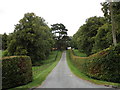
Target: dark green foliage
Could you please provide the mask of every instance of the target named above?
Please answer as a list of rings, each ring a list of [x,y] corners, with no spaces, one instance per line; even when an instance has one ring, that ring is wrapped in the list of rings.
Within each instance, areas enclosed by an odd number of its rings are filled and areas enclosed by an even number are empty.
[[[86,20],[86,23],[82,25],[79,29],[73,36],[72,40],[72,44],[74,48],[78,48],[79,50],[80,51],[81,51],[87,54],[87,55],[91,55],[92,54],[100,51],[104,49],[109,47],[109,46],[113,44],[113,40],[115,44],[116,39],[117,37],[117,43],[119,43],[120,41],[119,36],[120,38],[120,2],[113,2],[112,5],[113,16],[112,17],[114,22],[112,23],[111,18],[111,13],[110,4],[109,2],[105,2],[100,5],[104,6],[102,8],[103,14],[104,12],[104,17],[92,17]],[[114,23],[114,26],[113,24]]]
[[[111,33],[112,29],[110,28],[112,28],[110,24],[107,23],[105,24],[99,28],[96,35],[94,39],[95,41],[94,45],[93,46],[92,52],[95,53],[99,52],[100,51],[107,48],[111,45],[112,45],[112,31]]]
[[[80,35],[76,34],[80,31],[78,30],[73,36],[71,42],[71,47],[77,49],[78,49],[78,36]]]
[[[7,37],[8,37],[6,33],[5,32],[2,36],[2,50],[6,50],[7,48]]]
[[[113,42],[116,38],[118,44],[120,41],[119,36],[120,38],[120,2],[111,2],[113,3],[107,2],[101,3],[102,7],[103,5],[102,10],[107,21],[112,24],[113,29],[111,30],[114,38],[113,37]]]
[[[52,31],[51,32],[53,33],[53,37],[56,43],[55,44],[55,48],[59,49],[57,50],[62,50],[66,49],[68,45],[67,42],[69,42],[69,37],[67,35],[67,31],[68,31],[64,25],[62,24],[55,24],[51,25],[52,27],[51,26]]]
[[[89,64],[88,62],[89,66],[88,64],[89,71],[88,75],[92,76],[90,77],[94,77],[94,78],[103,80],[113,82],[120,83],[120,44],[115,47],[112,47],[106,52],[109,53],[101,57],[97,57],[91,60]]]
[[[33,63],[37,61],[39,61],[45,59],[46,59],[51,51],[52,45],[53,47],[54,42],[52,38],[52,32],[51,34],[50,29],[46,24],[44,19],[38,16],[37,16],[33,13],[28,13],[24,15],[23,20],[22,18],[19,22],[19,24],[15,25],[15,29],[13,34],[10,34],[9,38],[10,38],[8,47],[8,51],[11,56],[16,55],[25,55],[30,56]]]
[[[101,11],[102,9],[103,12],[106,19],[110,24],[111,22],[111,12],[110,8],[111,10],[110,6],[110,2],[103,2],[102,4],[101,2],[102,7]],[[114,19],[115,21],[119,21],[119,19],[120,11],[119,13],[120,7],[120,2],[113,2],[112,5],[113,3],[112,7]]]
[[[79,49],[80,52],[83,52],[90,56],[85,58],[80,58],[76,57],[72,58],[74,60],[72,60],[76,67],[82,72],[89,76],[94,78],[103,80],[108,81],[120,83],[120,45],[119,43],[116,47],[116,40],[118,44],[120,41],[120,6],[120,2],[105,2],[101,4],[103,6],[102,10],[104,14],[105,17],[95,17],[89,18],[86,22],[86,24],[83,24],[79,29],[76,34],[74,34],[72,41],[74,47]],[[97,54],[91,55],[89,54],[92,54],[95,53]],[[114,47],[112,46],[114,43]]]
[[[98,28],[102,26],[105,22],[105,19],[102,17],[98,17],[94,16],[96,17],[92,17],[86,20],[86,24],[83,24],[76,33],[73,37],[72,43],[73,42],[75,46],[76,49],[76,47],[80,50],[78,51],[82,51],[88,55],[92,54],[92,48],[95,42],[95,37],[97,33]]]
[[[8,50],[4,50],[6,51],[2,51],[2,57],[10,56]]]
[[[4,89],[11,88],[17,86],[26,84],[32,81],[32,65],[30,57],[26,56],[13,56],[9,57],[6,57],[2,58],[2,88]]]
[[[101,2],[102,8],[101,9],[103,12],[106,20],[110,23],[111,23],[111,18],[110,14],[111,16],[110,12],[111,14],[110,9],[110,3],[108,2],[103,2],[102,4]]]
[[[80,57],[74,56],[72,51],[69,51],[70,57],[72,61],[72,62],[80,71],[81,72],[92,78],[98,79],[111,82],[120,83],[120,44],[119,44],[115,47],[113,47],[113,46],[109,48],[99,52],[95,54],[88,57]]]

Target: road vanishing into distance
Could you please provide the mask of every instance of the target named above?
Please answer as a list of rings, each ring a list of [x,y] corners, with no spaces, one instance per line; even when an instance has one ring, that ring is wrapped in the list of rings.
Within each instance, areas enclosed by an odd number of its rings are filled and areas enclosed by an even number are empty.
[[[66,52],[64,51],[62,55],[61,59],[57,65],[47,77],[45,81],[43,82],[41,86],[40,86],[35,89],[40,88],[109,88],[101,85],[97,85],[85,80],[83,80],[74,75],[70,70],[67,64],[66,57]]]

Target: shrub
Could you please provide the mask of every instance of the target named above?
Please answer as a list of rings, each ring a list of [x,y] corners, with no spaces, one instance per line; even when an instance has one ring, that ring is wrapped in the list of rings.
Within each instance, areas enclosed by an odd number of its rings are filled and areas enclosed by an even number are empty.
[[[103,80],[111,82],[120,83],[120,44],[119,44],[115,47],[113,46],[97,53],[92,55],[88,57],[79,57],[74,55],[72,51],[69,52],[72,63],[82,72],[88,76],[92,78]]]
[[[107,81],[113,82],[120,83],[120,46],[119,44],[115,47],[110,48],[107,52],[109,53],[105,55],[106,56],[94,58],[95,59],[91,60],[91,63],[87,63],[89,64],[89,76],[91,76],[95,78]]]
[[[2,52],[2,57],[9,56],[9,54],[8,50],[6,50]]]
[[[87,68],[86,64],[87,60],[88,57],[79,57],[74,55],[72,50],[69,51],[70,57],[70,58],[73,64],[83,73],[85,73],[87,69],[85,68]]]
[[[5,89],[11,88],[17,86],[25,84],[27,84],[27,83],[32,81],[32,65],[30,57],[26,56],[11,56],[9,57],[5,57],[1,59],[2,61],[2,88]]]

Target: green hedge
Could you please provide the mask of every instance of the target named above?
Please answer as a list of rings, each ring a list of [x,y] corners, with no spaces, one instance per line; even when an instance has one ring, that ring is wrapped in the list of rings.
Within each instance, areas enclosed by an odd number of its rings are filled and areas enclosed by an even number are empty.
[[[72,50],[70,50],[69,53],[71,62],[76,66],[74,67],[77,67],[82,73],[86,73],[87,72],[87,68],[86,63],[88,60],[88,58],[86,57],[81,57],[75,56]]]
[[[111,82],[120,83],[120,44],[119,44],[115,47],[111,47],[95,54],[88,57],[83,57],[85,58],[75,56],[72,51],[72,50],[69,51],[70,57],[73,64],[82,72],[88,76],[92,78],[98,79]]]
[[[97,79],[105,80],[106,81],[120,83],[120,45],[115,46],[117,47],[111,47],[107,52],[109,53],[101,57],[99,57],[93,58],[93,59],[89,61],[88,66],[89,64],[88,70],[88,72],[89,70],[88,75]]]
[[[26,56],[12,56],[8,57],[5,57],[1,59],[2,61],[2,88],[5,89],[11,88],[17,86],[27,84],[27,83],[32,81],[32,65],[30,57]]]

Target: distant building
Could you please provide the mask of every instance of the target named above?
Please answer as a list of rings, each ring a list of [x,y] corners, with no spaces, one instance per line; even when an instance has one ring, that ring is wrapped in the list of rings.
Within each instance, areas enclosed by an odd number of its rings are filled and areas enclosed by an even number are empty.
[[[52,48],[53,51],[58,49],[56,48]]]
[[[67,47],[67,49],[71,49],[71,47]]]

